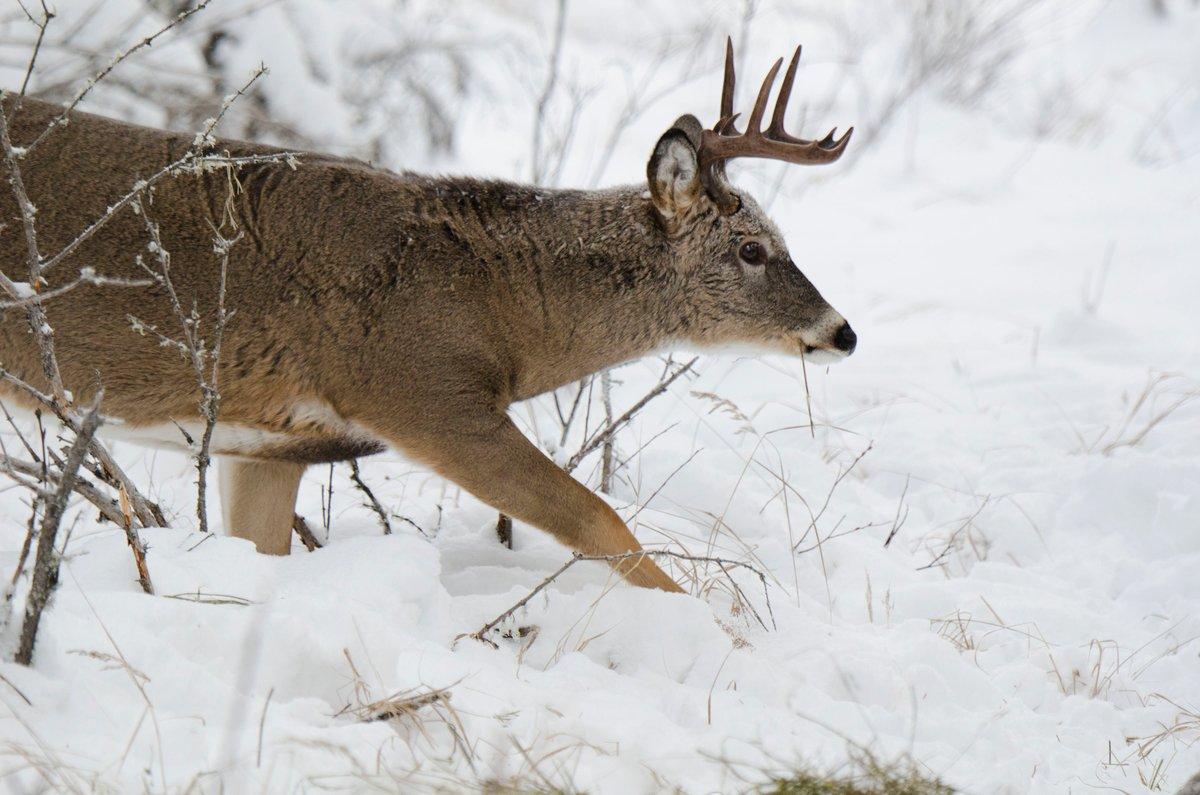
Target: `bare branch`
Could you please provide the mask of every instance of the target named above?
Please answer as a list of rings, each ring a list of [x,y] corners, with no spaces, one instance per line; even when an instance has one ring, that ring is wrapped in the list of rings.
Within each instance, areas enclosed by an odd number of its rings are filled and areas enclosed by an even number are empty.
[[[105,519],[119,525],[124,524],[124,517],[117,502],[107,496],[93,484],[81,476],[77,476],[73,488],[74,492],[80,495],[95,507]],[[15,458],[6,454],[0,456],[0,468],[9,478],[25,487],[41,492],[38,482],[31,483],[20,476],[42,479],[44,474],[48,480],[58,480],[58,476],[44,472],[45,465]]]
[[[28,278],[28,288],[36,293],[41,288],[43,264],[38,245],[35,220],[36,209],[29,198],[19,164],[19,155],[10,138],[7,114],[3,107],[4,94],[0,91],[0,143],[9,174],[9,182],[20,212],[26,247]],[[39,350],[43,373],[51,386],[52,394],[65,405],[69,403],[66,397],[53,345],[53,331],[41,306],[35,302],[26,307],[28,320]],[[0,285],[13,299],[20,300],[28,297],[28,291],[22,289],[6,275],[0,273]]]
[[[202,396],[200,408],[205,421],[205,427],[197,457],[198,482],[197,487],[197,511],[201,532],[207,532],[207,472],[210,462],[211,443],[219,412],[221,397],[218,387],[218,376],[223,337],[230,314],[226,308],[229,250],[242,236],[241,232],[232,240],[224,238],[214,230],[216,244],[215,250],[220,258],[220,274],[218,290],[218,305],[213,334],[214,338],[211,354],[211,369],[206,381],[202,368],[198,368],[197,375]]]
[[[23,289],[4,274],[0,273],[0,287],[16,301],[27,299],[29,291],[38,293],[43,282],[42,276],[50,263],[43,261],[38,246],[36,231],[36,209],[29,199],[21,173],[18,154],[10,139],[7,115],[0,100],[0,144],[9,173],[9,180],[20,211],[28,258],[28,289]],[[25,307],[30,326],[38,346],[43,373],[51,387],[50,400],[30,386],[26,391],[51,410],[66,425],[78,434],[80,430],[79,421],[71,410],[71,397],[64,388],[54,348],[53,332],[41,303],[35,302]],[[92,455],[111,480],[120,483],[128,492],[140,522],[145,526],[165,524],[161,511],[142,496],[131,481],[97,440],[89,439]],[[83,241],[78,239],[66,248],[71,249]]]
[[[600,490],[606,493],[610,493],[612,489],[612,479],[614,474],[615,456],[614,433],[609,432],[602,442],[601,459]],[[611,371],[605,370],[601,375],[601,400],[606,423],[608,428],[614,428],[613,413],[611,396],[612,390],[612,380]]]
[[[318,539],[309,527],[305,519],[298,514],[294,514],[293,521],[293,529],[304,546],[311,552],[323,547],[323,543]]]
[[[67,455],[58,485],[46,506],[40,528],[31,583],[17,652],[14,660],[23,665],[30,665],[43,610],[58,582],[59,556],[55,544],[68,499],[74,488],[80,467],[100,422],[98,407],[101,395],[97,394],[96,398],[85,414],[77,429],[75,438]]]
[[[138,51],[152,45],[156,39],[179,25],[208,6],[211,0],[202,0],[195,5],[182,11],[156,32],[144,38],[117,55],[97,74],[89,79],[70,102],[66,105],[60,115],[50,123],[47,127],[25,150],[26,155],[30,153],[58,128],[66,125],[69,121],[69,115],[91,90],[121,63]]]
[[[385,535],[390,535],[393,531],[388,514],[373,492],[362,479],[358,459],[350,459],[351,479],[355,485],[367,498],[371,509],[375,512],[379,519]]]
[[[139,523],[145,527],[166,525],[165,518],[159,506],[145,498],[111,456],[98,439],[93,439],[89,451],[96,464],[94,468],[85,461],[83,466],[109,485],[126,489]],[[54,414],[63,424],[77,433],[81,419],[69,405],[65,405],[51,395],[42,392],[0,366],[0,379],[18,388]]]
[[[496,528],[497,536],[501,544],[511,551],[513,548],[513,521],[511,517],[503,513],[499,513]]]
[[[38,34],[30,57],[27,64],[18,97],[25,97],[28,86],[50,22],[56,15],[48,9],[45,0],[41,0],[42,17],[40,21],[30,16],[31,20],[38,29]],[[19,103],[14,109],[19,109]]]
[[[627,423],[650,402],[663,393],[680,377],[691,370],[700,357],[694,357],[682,367],[663,379],[634,405],[614,421],[607,424],[584,443],[582,447],[570,458],[564,468],[567,472],[571,472],[592,452],[602,445],[606,440]]]
[[[226,310],[226,297],[230,248],[243,237],[241,233],[231,239],[226,238],[214,227],[214,250],[220,260],[217,308],[211,351],[201,333],[202,317],[195,306],[189,311],[184,309],[171,276],[171,256],[162,239],[159,225],[152,220],[142,198],[133,201],[134,209],[142,219],[150,240],[149,247],[158,263],[158,271],[153,270],[138,258],[144,269],[165,291],[174,314],[180,323],[182,339],[175,339],[131,315],[129,319],[138,333],[152,333],[165,345],[178,349],[190,362],[200,393],[199,410],[205,424],[199,447],[194,451],[197,469],[197,498],[196,511],[200,532],[208,532],[207,509],[207,473],[211,460],[210,450],[221,398],[217,385],[221,345],[226,325],[231,314]],[[189,447],[195,441],[184,431]]]
[[[254,84],[268,72],[267,66],[260,64],[247,81],[238,89],[224,98],[218,112],[210,119],[206,123],[203,129],[198,133],[193,142],[192,149],[198,151],[207,149],[217,144],[214,135],[215,129],[237,100],[245,95]]]

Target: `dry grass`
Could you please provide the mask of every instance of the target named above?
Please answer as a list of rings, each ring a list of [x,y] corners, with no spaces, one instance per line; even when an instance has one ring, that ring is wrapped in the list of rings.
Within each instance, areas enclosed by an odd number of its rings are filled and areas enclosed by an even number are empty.
[[[394,692],[382,697],[374,697],[370,686],[360,673],[347,649],[342,649],[350,669],[353,700],[341,709],[335,716],[351,716],[361,721],[383,721],[413,718],[425,707],[448,705],[451,697],[450,688],[412,688]]]
[[[1164,702],[1175,708],[1176,712],[1169,723],[1160,723],[1156,731],[1140,736],[1126,737],[1127,753],[1119,754],[1110,747],[1107,759],[1101,764],[1101,768],[1134,774],[1143,786],[1152,791],[1162,791],[1165,785],[1167,771],[1178,750],[1189,748],[1200,741],[1200,708],[1184,705],[1160,693],[1154,693],[1149,696],[1150,701]]]
[[[1137,447],[1161,424],[1175,413],[1200,397],[1200,388],[1183,376],[1168,373],[1152,372],[1139,392],[1123,394],[1122,399],[1125,408],[1119,419],[1113,424],[1104,426],[1093,440],[1087,441],[1076,431],[1082,442],[1082,452],[1091,453],[1099,452],[1102,456],[1110,456],[1119,449]]]

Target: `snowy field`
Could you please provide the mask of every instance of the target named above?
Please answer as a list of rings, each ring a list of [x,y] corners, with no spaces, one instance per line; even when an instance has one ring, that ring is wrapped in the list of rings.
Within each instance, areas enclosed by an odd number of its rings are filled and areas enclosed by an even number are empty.
[[[653,140],[684,111],[714,121],[725,33],[743,44],[741,103],[774,57],[806,45],[797,97],[807,135],[857,123],[853,153],[836,166],[811,171],[761,162],[731,170],[777,219],[798,264],[859,333],[859,352],[834,367],[803,370],[798,360],[707,355],[617,437],[621,468],[610,499],[647,546],[750,563],[766,575],[688,564],[674,568],[691,595],[652,593],[617,584],[600,564],[576,565],[492,635],[498,649],[465,637],[514,604],[570,557],[544,533],[517,524],[513,551],[497,543],[494,511],[391,453],[362,461],[362,476],[393,516],[388,537],[341,465],[310,470],[298,508],[328,541],[325,549],[270,559],[242,541],[195,532],[193,467],[186,457],[117,444],[117,455],[172,515],[172,527],[144,532],[158,597],[141,594],[123,535],[82,506],[72,510],[61,586],[45,616],[32,668],[0,664],[0,786],[10,791],[286,792],[514,789],[610,793],[743,791],[803,768],[837,772],[866,749],[879,760],[906,759],[964,793],[1173,792],[1200,767],[1200,7],[1191,2],[1077,1],[1072,3],[762,2],[748,20],[741,5],[575,1],[568,9],[559,78],[546,105],[545,146],[562,150],[542,179],[576,187],[641,180]],[[447,12],[421,4],[279,2],[242,15],[243,5],[219,0],[204,12],[236,31],[221,66],[235,85],[260,61],[272,68],[262,87],[274,117],[314,146],[366,156],[391,167],[531,178],[531,129],[545,80],[557,5],[476,1]],[[451,93],[453,147],[424,146],[370,53],[416,41],[453,42],[471,67]],[[198,36],[184,31],[123,68],[129,80],[198,73]],[[135,40],[162,23],[127,0],[109,4],[80,38]],[[7,580],[25,534],[26,494],[11,487],[0,493],[0,571]],[[519,424],[565,460],[581,440],[561,444],[549,399],[514,407]],[[615,370],[614,409],[622,412],[655,383],[664,364],[653,358]],[[110,88],[90,108],[173,124],[130,90]],[[20,43],[31,38],[14,16],[4,29],[4,86],[19,81]],[[612,130],[633,91],[645,101],[615,138]],[[63,30],[94,4],[62,0]],[[597,455],[575,473],[596,486]],[[368,113],[355,103],[365,91],[381,95]]]

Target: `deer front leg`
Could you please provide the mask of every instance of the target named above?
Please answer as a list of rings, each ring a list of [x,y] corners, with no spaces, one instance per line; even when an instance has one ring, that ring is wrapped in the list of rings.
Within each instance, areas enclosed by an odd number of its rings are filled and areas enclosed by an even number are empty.
[[[565,545],[581,553],[591,555],[617,555],[643,549],[613,508],[557,466],[523,435],[504,414],[498,413],[488,416],[439,421],[442,433],[409,435],[391,440],[400,448],[498,510],[548,532]],[[648,557],[617,561],[612,566],[631,584],[674,592],[684,591]]]

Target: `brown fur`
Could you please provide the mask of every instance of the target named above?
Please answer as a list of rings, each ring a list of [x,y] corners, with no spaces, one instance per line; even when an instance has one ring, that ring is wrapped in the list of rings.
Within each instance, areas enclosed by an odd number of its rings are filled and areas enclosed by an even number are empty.
[[[228,302],[236,314],[228,326],[220,370],[221,424],[273,432],[270,445],[215,448],[214,453],[288,463],[336,460],[375,451],[383,441],[435,470],[498,509],[550,532],[573,549],[606,555],[638,549],[638,543],[610,507],[552,463],[508,420],[508,405],[675,342],[710,345],[749,343],[792,354],[828,347],[842,322],[790,260],[779,232],[746,196],[738,213],[722,217],[688,171],[688,140],[674,127],[660,142],[650,162],[650,184],[599,191],[553,190],[497,182],[391,173],[359,162],[316,154],[303,154],[296,169],[280,164],[243,167],[231,204],[229,176],[223,172],[173,177],[159,184],[147,206],[172,257],[172,276],[185,306],[195,302],[210,323],[215,310],[219,262],[212,249],[212,226],[230,229],[227,212],[246,235],[230,252]],[[158,288],[83,287],[47,304],[65,383],[81,401],[103,385],[104,412],[133,428],[198,418],[198,389],[188,363],[176,352],[132,331],[129,314],[173,335],[179,324]],[[53,255],[132,186],[187,150],[193,138],[77,112],[21,165],[37,215],[41,251]],[[125,210],[50,275],[51,286],[72,278],[86,265],[107,276],[142,277],[134,257],[147,254],[143,220]],[[24,310],[8,310],[0,323],[0,363],[25,380],[44,385]],[[0,191],[0,267],[15,280],[25,273],[20,217],[10,191]],[[230,517],[235,532],[254,538],[265,551],[286,552],[288,539],[279,516],[242,530],[259,498],[246,498]],[[27,99],[10,124],[15,145],[29,144],[61,109]],[[646,560],[625,576],[636,584],[679,590],[658,567]],[[745,239],[759,240],[771,256],[765,265],[748,266],[736,257]],[[221,142],[234,155],[274,151],[251,143]],[[332,408],[341,424],[302,409],[312,404]],[[223,482],[224,491],[254,492],[254,487]],[[287,483],[277,489],[291,512]]]

